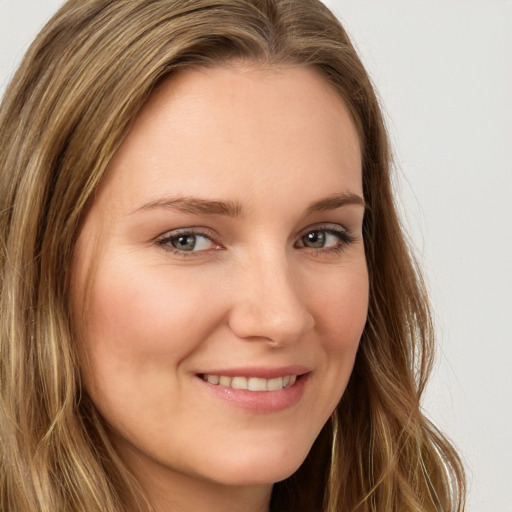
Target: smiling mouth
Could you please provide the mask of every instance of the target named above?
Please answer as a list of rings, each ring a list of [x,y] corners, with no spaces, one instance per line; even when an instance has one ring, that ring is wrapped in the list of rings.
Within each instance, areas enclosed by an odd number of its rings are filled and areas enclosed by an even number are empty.
[[[233,377],[227,376],[208,374],[204,374],[200,377],[208,383],[228,388],[259,392],[266,391],[278,391],[293,386],[297,379],[298,375],[290,375],[268,379],[256,377],[247,377],[237,376]]]

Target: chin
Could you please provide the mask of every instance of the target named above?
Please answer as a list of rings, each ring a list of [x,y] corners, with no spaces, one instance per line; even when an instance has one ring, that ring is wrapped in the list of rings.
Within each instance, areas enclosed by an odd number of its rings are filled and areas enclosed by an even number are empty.
[[[282,448],[271,451],[262,449],[261,446],[258,454],[250,454],[245,451],[234,455],[223,457],[215,462],[215,475],[212,475],[212,479],[221,484],[230,486],[269,485],[286,479],[296,472],[304,461],[310,450],[299,450],[291,446],[287,453],[283,453]]]

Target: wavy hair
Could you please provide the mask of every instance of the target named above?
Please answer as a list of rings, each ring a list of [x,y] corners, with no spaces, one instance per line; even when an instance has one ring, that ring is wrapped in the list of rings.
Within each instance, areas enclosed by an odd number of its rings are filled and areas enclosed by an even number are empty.
[[[433,333],[424,284],[406,242],[396,213],[390,179],[390,154],[386,131],[372,84],[342,26],[324,5],[315,0],[69,0],[52,18],[33,43],[8,88],[0,109],[0,510],[116,512],[151,509],[142,492],[110,444],[104,423],[82,388],[69,297],[73,251],[86,206],[118,147],[157,83],[180,69],[221,65],[237,58],[264,65],[290,64],[310,67],[336,89],[347,105],[357,127],[363,150],[363,190],[369,207],[364,220],[364,235],[370,283],[369,313],[351,379],[341,401],[297,472],[274,486],[270,510],[277,512],[384,512],[459,512],[464,506],[464,471],[454,448],[421,412],[420,401],[433,361]]]

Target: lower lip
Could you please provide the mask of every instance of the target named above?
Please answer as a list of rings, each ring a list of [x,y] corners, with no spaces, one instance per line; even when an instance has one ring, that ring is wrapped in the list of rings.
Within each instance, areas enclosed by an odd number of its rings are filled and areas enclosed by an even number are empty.
[[[259,413],[270,413],[282,411],[291,407],[299,403],[304,393],[309,374],[304,374],[297,378],[296,382],[291,386],[275,391],[252,391],[211,384],[200,377],[197,378],[203,386],[217,397],[232,404],[237,407]]]

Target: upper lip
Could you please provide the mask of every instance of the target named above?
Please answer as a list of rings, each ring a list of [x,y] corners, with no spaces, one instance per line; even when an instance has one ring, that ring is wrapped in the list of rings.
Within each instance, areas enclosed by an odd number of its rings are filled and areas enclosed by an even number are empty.
[[[199,375],[215,375],[231,377],[252,377],[268,379],[294,375],[299,376],[310,372],[312,369],[302,365],[286,365],[288,366],[272,367],[265,367],[261,366],[253,367],[240,367],[234,368],[214,369],[198,372]]]

